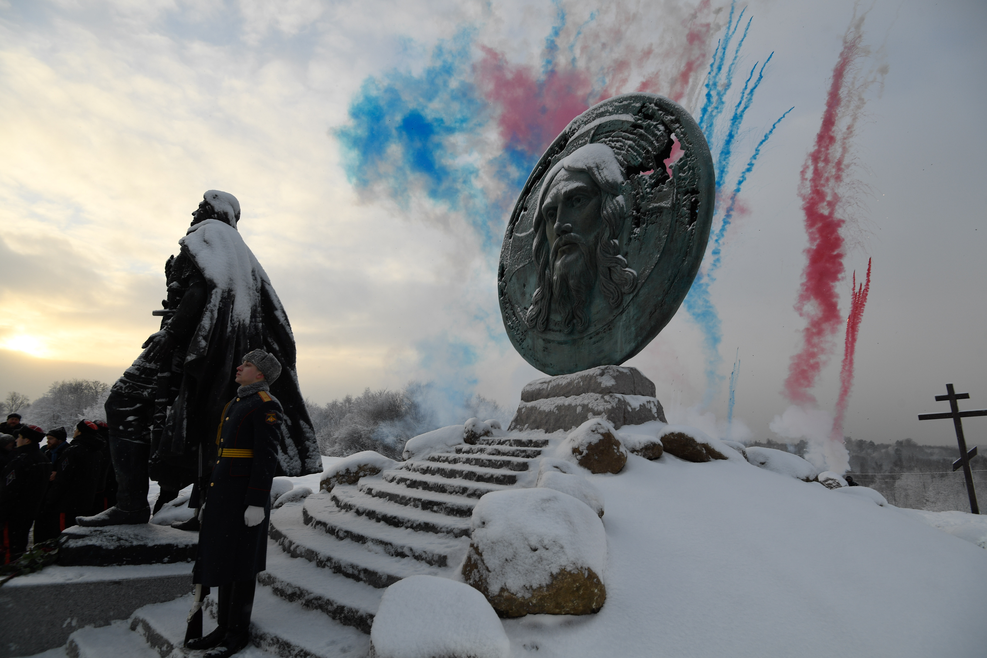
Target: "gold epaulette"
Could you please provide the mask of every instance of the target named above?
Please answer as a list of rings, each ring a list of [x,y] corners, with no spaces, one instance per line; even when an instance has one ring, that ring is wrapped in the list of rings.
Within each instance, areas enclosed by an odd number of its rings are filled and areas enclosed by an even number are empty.
[[[261,399],[265,402],[269,402],[273,399],[272,398],[266,391],[258,391],[258,394]]]

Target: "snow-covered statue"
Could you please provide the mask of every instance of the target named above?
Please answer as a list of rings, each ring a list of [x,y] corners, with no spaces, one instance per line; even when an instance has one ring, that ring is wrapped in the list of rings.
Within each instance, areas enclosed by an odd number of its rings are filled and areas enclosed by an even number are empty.
[[[690,289],[704,255],[712,219],[715,186],[712,159],[703,134],[691,116],[678,104],[657,95],[638,93],[614,97],[593,107],[574,119],[544,153],[530,175],[514,207],[505,234],[498,273],[498,293],[503,321],[512,344],[531,365],[550,375],[569,374],[603,365],[619,365],[642,350],[670,320]]]
[[[161,484],[161,502],[173,497],[184,486],[207,477],[215,461],[216,435],[223,406],[237,393],[233,375],[243,354],[259,348],[271,353],[284,367],[272,390],[285,409],[279,448],[279,470],[292,477],[321,471],[321,460],[312,426],[299,389],[295,368],[296,354],[293,335],[284,309],[268,277],[236,229],[241,207],[234,195],[212,189],[205,193],[186,235],[179,242],[181,252],[166,263],[167,297],[163,302],[161,328],[146,340],[140,355],[113,386],[105,406],[112,460],[118,486],[116,506],[92,517],[79,517],[80,526],[97,526],[146,523],[151,515],[147,499],[149,476]]]

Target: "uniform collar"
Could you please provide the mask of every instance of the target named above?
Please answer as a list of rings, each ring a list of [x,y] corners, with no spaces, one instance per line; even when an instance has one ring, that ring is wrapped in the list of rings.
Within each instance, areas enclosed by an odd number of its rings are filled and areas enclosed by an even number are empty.
[[[237,396],[241,398],[262,391],[270,392],[269,384],[264,380],[243,386],[240,386],[237,390]]]

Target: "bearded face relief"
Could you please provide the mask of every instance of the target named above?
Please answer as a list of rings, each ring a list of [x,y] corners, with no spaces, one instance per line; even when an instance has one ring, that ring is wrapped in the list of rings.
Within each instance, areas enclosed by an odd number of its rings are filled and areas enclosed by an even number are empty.
[[[538,285],[526,318],[528,327],[545,332],[551,319],[557,319],[566,333],[581,333],[589,326],[591,300],[602,294],[611,307],[619,307],[625,294],[632,292],[638,277],[620,254],[619,236],[626,218],[625,198],[620,194],[625,178],[612,150],[604,144],[590,144],[575,151],[556,165],[547,177],[536,213],[532,255],[538,266]]]
[[[498,271],[498,296],[505,329],[512,344],[531,365],[549,375],[571,373],[601,365],[619,365],[642,350],[670,320],[688,292],[703,257],[711,223],[715,188],[712,161],[705,139],[692,117],[679,105],[657,95],[636,93],[612,97],[574,118],[537,161],[514,206],[505,233]]]

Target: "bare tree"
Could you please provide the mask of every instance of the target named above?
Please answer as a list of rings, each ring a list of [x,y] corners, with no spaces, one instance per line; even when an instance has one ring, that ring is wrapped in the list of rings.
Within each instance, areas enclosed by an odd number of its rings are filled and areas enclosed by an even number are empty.
[[[0,412],[4,417],[8,414],[16,412],[22,413],[30,404],[30,400],[26,395],[12,390],[3,401],[0,401]]]
[[[46,394],[34,402],[24,415],[24,421],[36,424],[48,429],[75,425],[87,412],[91,414],[102,409],[100,403],[105,400],[110,385],[96,380],[78,380],[58,381],[53,383]],[[101,413],[99,413],[95,419],[103,419]]]

